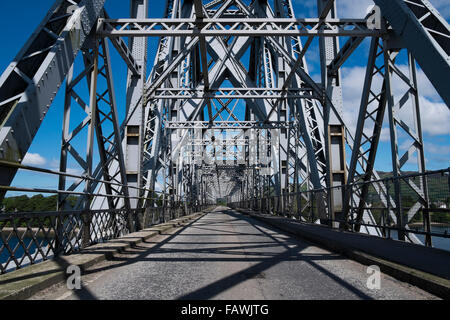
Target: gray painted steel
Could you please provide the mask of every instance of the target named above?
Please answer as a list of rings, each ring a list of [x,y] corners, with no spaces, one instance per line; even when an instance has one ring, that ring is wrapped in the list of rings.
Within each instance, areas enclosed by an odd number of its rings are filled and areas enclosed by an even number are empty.
[[[130,0],[130,18],[110,19],[103,9],[104,0],[64,1],[58,0],[0,79],[0,159],[18,163],[22,161],[56,94],[66,80],[66,97],[61,148],[60,171],[67,172],[68,157],[75,159],[84,174],[68,187],[65,175],[59,181],[59,210],[66,210],[67,195],[83,188],[75,207],[89,209],[153,208],[162,205],[164,211],[182,200],[186,209],[224,199],[235,202],[272,196],[279,197],[273,213],[294,212],[301,216],[300,208],[305,201],[306,207],[318,209],[317,223],[348,229],[347,221],[375,223],[374,212],[366,204],[372,186],[396,227],[405,228],[422,211],[430,207],[426,178],[416,182],[404,176],[403,167],[417,154],[417,171],[421,177],[426,171],[416,67],[417,61],[446,104],[450,106],[449,25],[428,1],[374,0],[381,10],[381,27],[373,29],[367,24],[373,13],[359,19],[340,19],[336,7],[336,0],[317,0],[317,18],[297,19],[291,0],[259,1],[224,0],[210,2],[198,0],[166,0],[164,17],[148,20],[149,0]],[[344,121],[341,68],[365,39],[372,39],[356,131]],[[392,194],[380,180],[375,165],[383,125],[389,126],[393,174],[395,178],[405,178],[406,190],[416,196],[414,204],[404,213],[399,182]],[[125,120],[120,125],[107,37],[128,67]],[[319,41],[321,83],[316,82],[309,72],[307,55],[315,38]],[[15,166],[0,166],[0,187],[8,191],[17,170]],[[160,37],[152,70],[147,72],[147,37]],[[88,115],[80,122],[73,124],[70,119],[71,105],[76,101]],[[86,152],[74,149],[71,140],[87,131]],[[128,219],[130,230],[146,225],[147,214]],[[412,141],[406,152],[399,152],[398,137],[402,133]],[[408,71],[399,69],[396,57],[405,51],[407,55]],[[344,194],[347,187],[354,182],[364,182],[366,186],[352,194]],[[295,200],[291,193],[316,189],[322,192]],[[85,98],[75,87],[82,81],[87,81],[90,91]],[[380,227],[354,227],[355,230],[380,235]],[[400,95],[394,91],[393,81],[403,82],[408,89]],[[78,53],[83,55],[85,65],[81,68],[73,64]],[[399,238],[418,243],[413,235],[407,240],[400,231]],[[424,228],[429,228],[430,217],[424,217]],[[206,163],[205,156],[216,160],[216,164]],[[383,82],[382,88],[373,88],[379,79]],[[101,93],[99,81],[108,89]],[[342,37],[349,37],[341,47]],[[408,123],[405,114],[414,119]]]

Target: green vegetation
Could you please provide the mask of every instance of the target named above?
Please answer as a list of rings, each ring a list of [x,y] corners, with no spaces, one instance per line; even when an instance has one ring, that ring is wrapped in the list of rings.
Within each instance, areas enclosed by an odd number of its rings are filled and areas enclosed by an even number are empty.
[[[428,188],[428,193],[430,201],[430,219],[432,223],[450,224],[450,213],[444,212],[433,211],[433,209],[446,208],[450,208],[450,190],[447,176],[434,175],[427,178]],[[418,195],[408,186],[406,182],[402,180],[400,183],[401,197],[402,206],[405,214],[418,200]],[[383,205],[375,189],[371,186],[369,189],[368,201],[372,206],[374,208],[382,208]],[[423,221],[423,213],[420,211],[412,218],[411,223],[419,223]],[[372,213],[377,222],[380,222],[383,210],[372,209]],[[394,186],[392,182],[388,182],[389,193],[391,197],[394,197],[395,191]],[[392,177],[392,174],[387,172],[379,172],[381,179]],[[420,185],[420,178],[417,177],[411,180],[417,185]],[[405,172],[405,174],[414,174],[414,172]]]
[[[0,206],[0,213],[29,212],[51,212],[57,210],[57,195],[45,197],[40,194],[30,198],[25,195],[5,198]],[[0,228],[13,226],[20,227],[50,227],[55,225],[54,217],[37,216],[31,219],[25,218],[18,218],[0,223]],[[77,199],[76,197],[68,197],[69,205],[74,206]]]
[[[6,213],[15,212],[40,212],[57,211],[57,195],[45,197],[41,194],[34,196],[30,198],[26,195],[14,197],[5,198],[2,203],[0,207],[1,211]],[[68,198],[70,205],[74,205],[76,201],[76,197],[70,197]]]
[[[450,224],[450,213],[435,209],[450,209],[450,188],[448,176],[434,175],[427,178],[430,202],[430,208],[431,222],[445,224]],[[40,194],[30,198],[26,195],[15,197],[5,198],[0,206],[0,212],[41,212],[56,211],[57,203],[57,196],[44,197]],[[383,203],[372,185],[368,193],[367,201],[371,208],[371,211],[377,223],[381,223],[383,216],[390,223],[388,215]],[[418,201],[418,195],[409,187],[405,181],[401,181],[401,200],[404,210],[404,214]],[[156,206],[163,206],[163,197],[153,192],[149,197],[155,199]],[[419,223],[423,221],[423,213],[420,211],[412,218],[411,223]],[[388,182],[386,186],[389,190],[390,197],[394,197],[395,190],[392,182]],[[381,178],[386,179],[393,175],[388,172],[379,172]],[[228,204],[225,198],[217,200],[216,204],[224,206]],[[76,201],[77,197],[68,197],[69,204],[73,207]],[[293,201],[292,210],[297,213],[297,201]],[[310,210],[308,209],[303,212],[304,217],[308,218],[310,214]],[[271,196],[275,196],[275,189],[271,186],[269,192]],[[300,201],[303,209],[306,205],[306,200],[302,197]],[[315,218],[319,214],[317,206],[313,209]],[[413,178],[413,182],[420,185],[420,178]],[[300,191],[303,192],[307,190],[305,184]],[[414,172],[405,172],[405,174],[414,174]]]
[[[225,206],[227,205],[227,201],[224,199],[217,199],[216,204],[217,205],[221,206]]]
[[[57,202],[58,197],[56,195],[45,197],[41,193],[30,198],[26,195],[5,198],[0,205],[0,213],[28,212],[51,212],[57,210]],[[163,206],[163,196],[153,193],[148,197],[155,199],[156,206]],[[74,196],[69,196],[66,201],[67,201],[70,207],[74,207],[78,198]]]

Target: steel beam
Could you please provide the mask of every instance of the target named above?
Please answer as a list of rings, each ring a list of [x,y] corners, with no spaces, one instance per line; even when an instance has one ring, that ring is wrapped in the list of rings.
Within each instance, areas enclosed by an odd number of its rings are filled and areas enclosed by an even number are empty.
[[[413,55],[446,104],[450,109],[450,86],[448,80],[448,74],[450,74],[450,27],[448,23],[430,3],[428,0],[416,0],[412,1],[400,0],[373,0],[381,9],[382,14],[386,19],[404,45]]]
[[[205,27],[198,29],[198,19],[99,19],[99,25],[97,31],[100,36],[107,37],[125,36],[132,37],[159,37],[163,36],[180,37],[204,37],[239,36],[245,37],[256,36],[304,36],[327,37],[345,36],[358,37],[378,37],[382,35],[381,31],[377,30],[372,30],[367,28],[367,20],[363,19],[313,19],[277,18],[254,18],[238,19],[226,18],[210,19],[206,18],[202,20]]]
[[[142,188],[143,171],[142,173],[144,130],[144,111],[141,98],[144,86],[146,73],[147,55],[147,39],[143,38],[129,38],[129,46],[132,54],[135,58],[141,72],[137,76],[131,69],[128,75],[127,88],[127,101],[126,101],[128,121],[125,130],[124,145],[127,180],[130,186],[137,188]],[[130,0],[130,11],[131,17],[135,18],[144,19],[148,17],[148,0]],[[140,193],[136,188],[130,191],[130,196],[139,197]],[[136,208],[139,202],[135,199],[131,201],[131,207]],[[134,105],[137,109],[132,109]]]
[[[75,59],[90,32],[101,14],[105,0],[84,0],[77,6],[65,1],[56,1],[45,18],[0,78],[0,157],[9,161],[22,162],[34,137]],[[15,168],[0,168],[0,185],[10,185],[16,173]],[[47,37],[48,30],[52,30],[57,37]],[[5,195],[0,191],[0,200]],[[52,24],[57,18],[60,23]],[[47,43],[42,43],[44,38]]]
[[[148,96],[148,99],[227,99],[303,99],[314,99],[321,100],[322,97],[312,92],[314,90],[306,88],[287,89],[269,88],[271,89],[251,88],[211,88],[207,90],[203,88],[196,89],[186,88],[158,88],[153,91],[153,94]]]

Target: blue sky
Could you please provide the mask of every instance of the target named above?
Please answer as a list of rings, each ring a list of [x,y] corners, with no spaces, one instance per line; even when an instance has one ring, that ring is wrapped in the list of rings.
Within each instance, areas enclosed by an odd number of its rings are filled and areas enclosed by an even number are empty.
[[[427,169],[439,169],[449,167],[450,145],[450,112],[444,104],[422,72],[419,69],[419,78],[422,107],[422,117],[426,149]],[[2,33],[2,46],[0,52],[0,72],[4,71],[44,16],[54,1],[50,0],[26,1],[26,8],[22,1],[0,1],[0,29]],[[62,122],[62,114],[64,99],[62,89],[57,97],[37,134],[26,158],[28,164],[57,170],[59,166],[59,158]],[[350,129],[355,127],[369,44],[366,40],[344,66],[343,70],[344,108],[344,117]],[[125,116],[126,67],[111,45],[116,96],[121,120]],[[19,172],[13,183],[14,186],[56,188],[57,184],[57,179],[50,176],[27,172]],[[367,7],[373,2],[369,0],[337,0],[340,17],[360,17],[364,15]],[[376,166],[378,170],[391,171],[390,145],[387,134],[387,122],[386,122]],[[129,14],[129,6],[128,1],[108,0],[105,5],[109,15],[114,18],[126,18]],[[316,11],[315,0],[293,0],[294,8],[298,17],[311,17]],[[318,45],[316,41],[311,48],[307,58],[310,71],[314,79],[320,81],[318,58]],[[161,17],[164,10],[164,1],[150,1],[150,17]],[[449,22],[450,16],[450,7],[447,0],[431,0]],[[157,39],[151,39],[149,46],[149,73],[154,57]],[[68,165],[71,172],[80,173],[72,160]],[[406,140],[401,136],[399,143],[401,149],[406,147]]]

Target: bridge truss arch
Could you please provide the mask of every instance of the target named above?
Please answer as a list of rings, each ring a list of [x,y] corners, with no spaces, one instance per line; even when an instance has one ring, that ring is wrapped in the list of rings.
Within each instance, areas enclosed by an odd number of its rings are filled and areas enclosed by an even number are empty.
[[[450,108],[450,26],[428,0],[374,0],[375,7],[364,17],[357,19],[339,18],[336,0],[315,0],[318,15],[308,18],[297,18],[292,0],[166,0],[164,17],[149,19],[149,0],[130,0],[130,18],[110,18],[104,7],[106,0],[57,0],[36,30],[0,78],[0,199],[9,191],[36,191],[11,185],[18,170],[44,170],[21,164],[58,91],[65,90],[64,116],[59,170],[45,172],[58,176],[58,210],[123,210],[128,231],[141,229],[155,222],[152,209],[162,207],[161,216],[169,220],[175,207],[180,212],[222,201],[295,218],[299,220],[382,236],[381,219],[398,229],[398,239],[421,243],[414,234],[407,232],[409,223],[418,215],[423,215],[425,232],[430,232],[429,197],[419,94],[417,63],[446,104]],[[345,120],[341,70],[366,38],[370,40],[363,86],[355,131]],[[128,69],[125,115],[121,117],[115,90],[110,49],[118,52]],[[380,150],[383,128],[387,128],[391,149],[392,178],[388,181],[376,171],[375,162]],[[308,64],[309,53],[314,49],[320,62],[320,80],[311,75]],[[149,69],[148,37],[159,38],[153,65]],[[75,160],[82,174],[76,175],[67,170],[68,157]],[[414,177],[403,168],[412,158],[417,164]],[[399,147],[399,135],[409,137],[406,151]],[[81,133],[85,142],[81,151],[73,142]],[[414,194],[413,203],[403,204],[405,191]],[[101,215],[93,224],[114,223]],[[372,207],[369,199],[374,197],[381,209]],[[70,117],[75,110],[83,113],[83,117]],[[431,246],[431,237],[427,236],[424,243]],[[65,229],[66,225],[60,222],[56,227]],[[77,89],[83,83],[89,90]],[[76,195],[75,203],[67,200]]]

